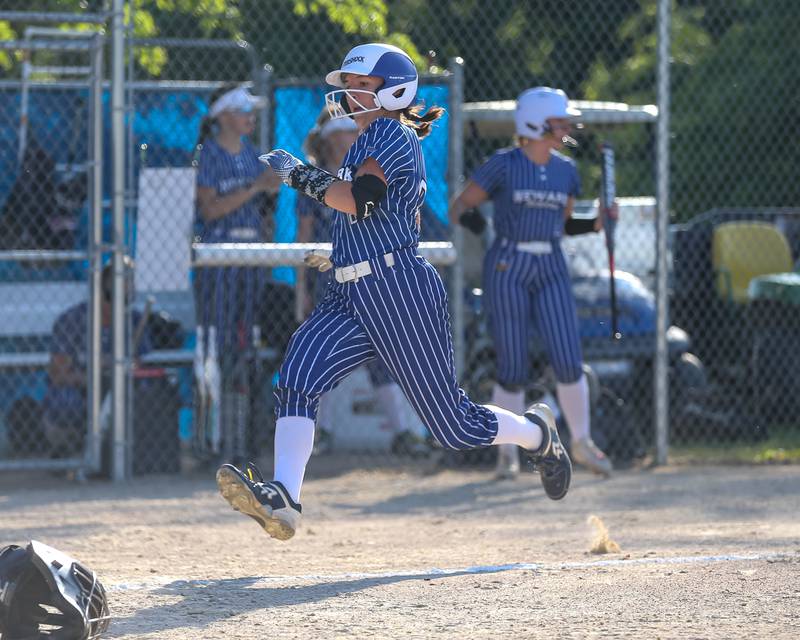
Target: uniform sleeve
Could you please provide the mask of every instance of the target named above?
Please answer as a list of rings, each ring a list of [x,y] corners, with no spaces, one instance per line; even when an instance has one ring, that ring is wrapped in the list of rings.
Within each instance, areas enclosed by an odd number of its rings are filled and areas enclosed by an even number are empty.
[[[204,145],[199,156],[198,163],[197,186],[218,189],[218,171],[217,162],[215,162],[214,156],[209,145]]]
[[[406,137],[402,124],[392,119],[386,118],[381,120],[370,134],[367,143],[367,156],[375,159],[381,167],[387,180],[387,184],[391,183],[403,175],[414,171],[414,156],[413,151]]]
[[[472,174],[471,180],[487,193],[492,194],[503,185],[506,175],[505,152],[496,152],[481,166]]]

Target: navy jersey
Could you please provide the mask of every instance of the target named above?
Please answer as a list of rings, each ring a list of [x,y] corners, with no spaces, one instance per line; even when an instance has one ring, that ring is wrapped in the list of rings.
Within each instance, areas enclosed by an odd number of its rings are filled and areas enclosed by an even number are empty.
[[[244,139],[239,154],[232,154],[223,148],[213,139],[209,138],[203,143],[198,162],[197,187],[214,188],[221,197],[250,186],[266,167],[258,161],[258,156],[252,145]],[[261,218],[258,206],[260,198],[254,197],[242,206],[219,219],[205,222],[198,212],[197,219],[200,237],[203,242],[256,242],[261,240]]]
[[[313,219],[312,232],[310,242],[323,243],[331,241],[331,230],[334,217],[343,215],[342,214],[310,197],[301,193],[297,195],[296,212],[299,218],[305,218],[309,217]]]
[[[532,162],[520,148],[499,150],[473,174],[472,181],[489,194],[494,204],[494,227],[498,236],[515,242],[552,240],[562,237],[564,226],[564,211],[568,198],[580,195],[580,180],[574,160],[554,151],[545,165],[538,165]]]
[[[336,266],[344,266],[356,263],[403,248],[416,247],[419,241],[419,232],[416,221],[417,212],[423,204],[425,195],[425,169],[420,142],[414,130],[394,119],[382,117],[372,122],[358,137],[347,153],[338,174],[339,179],[351,181],[359,168],[368,157],[372,157],[381,166],[387,181],[387,194],[377,205],[371,216],[358,222],[352,216],[338,212],[334,216],[332,232],[333,253],[331,259]]]

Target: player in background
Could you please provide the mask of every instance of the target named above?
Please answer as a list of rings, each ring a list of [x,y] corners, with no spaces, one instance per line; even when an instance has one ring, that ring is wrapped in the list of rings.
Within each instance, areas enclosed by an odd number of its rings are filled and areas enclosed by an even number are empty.
[[[205,243],[235,243],[264,241],[261,207],[264,192],[277,192],[280,183],[272,172],[266,171],[248,138],[255,130],[255,109],[263,105],[263,100],[252,95],[245,87],[230,84],[213,93],[208,114],[203,120],[197,144],[197,210],[196,239]],[[213,421],[221,416],[222,394],[234,375],[243,379],[234,384],[241,387],[244,382],[244,355],[253,347],[257,300],[266,278],[266,271],[260,268],[218,267],[197,270],[194,283],[197,317],[198,352],[203,351],[196,363],[196,375],[205,378],[198,381],[213,400],[204,418]],[[212,451],[228,459],[244,457],[247,453],[240,425],[233,427],[234,415],[223,415],[225,424],[210,426]]]
[[[325,81],[338,88],[325,96],[333,118],[351,117],[359,127],[359,136],[348,152],[336,176],[320,168],[303,163],[284,150],[275,150],[261,157],[285,183],[337,211],[332,232],[334,280],[311,315],[293,335],[280,370],[276,390],[275,479],[267,482],[252,465],[242,471],[227,463],[216,472],[219,490],[232,507],[254,518],[270,536],[285,540],[293,536],[301,516],[300,495],[305,469],[313,448],[314,424],[319,398],[357,367],[377,357],[386,366],[434,437],[443,447],[463,450],[508,443],[524,447],[537,467],[547,496],[557,500],[566,496],[571,477],[571,462],[559,439],[552,411],[542,403],[531,406],[523,416],[495,406],[480,406],[469,399],[456,380],[446,292],[437,270],[417,253],[419,238],[418,212],[425,199],[426,175],[420,143],[444,110],[415,104],[418,76],[412,59],[399,48],[384,44],[364,44],[350,50],[340,68],[328,73]]]
[[[609,475],[613,469],[609,459],[593,442],[590,433],[590,404],[588,383],[582,369],[582,356],[575,303],[566,261],[560,245],[560,238],[602,229],[602,216],[592,220],[572,219],[575,199],[580,193],[580,180],[574,161],[560,152],[565,144],[576,145],[570,135],[573,119],[581,113],[570,107],[564,91],[547,87],[536,87],[523,92],[518,98],[515,115],[516,147],[497,151],[475,171],[463,190],[452,202],[450,210],[451,224],[460,223],[477,234],[483,233],[486,223],[476,207],[489,199],[493,200],[496,237],[484,259],[483,280],[497,360],[497,378],[491,403],[517,413],[525,407],[524,390],[530,379],[529,362],[529,327],[535,323],[555,373],[558,401],[571,434],[571,458],[601,475]],[[498,452],[498,477],[515,477],[519,471],[517,446],[505,443]]]
[[[386,426],[392,431],[391,451],[396,454],[424,457],[430,453],[430,449],[423,435],[417,434],[406,422],[405,401],[400,388],[393,380],[387,369],[379,359],[368,361],[365,366],[375,394],[376,401],[383,414]],[[331,118],[327,108],[323,108],[304,142],[303,149],[310,163],[331,173],[336,172],[346,154],[358,136],[358,127],[352,118]],[[298,194],[296,209],[299,219],[297,242],[330,243],[332,222],[337,212],[329,207],[303,194]],[[301,312],[297,320],[301,321],[310,314],[316,304],[321,300],[332,277],[331,270],[320,271],[316,268],[299,269],[296,290]],[[324,394],[320,400],[317,418],[315,441],[315,454],[324,451],[332,442],[335,436],[331,421],[333,399],[330,394]]]

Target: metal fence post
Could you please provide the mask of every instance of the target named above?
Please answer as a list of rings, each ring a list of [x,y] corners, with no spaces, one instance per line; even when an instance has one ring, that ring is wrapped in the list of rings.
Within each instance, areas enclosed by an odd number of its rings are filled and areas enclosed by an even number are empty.
[[[658,37],[657,87],[658,112],[657,133],[657,198],[656,295],[657,301],[655,378],[654,382],[656,450],[656,463],[666,464],[668,451],[669,404],[667,335],[668,321],[668,302],[667,279],[668,271],[667,248],[667,240],[669,217],[669,89],[670,23],[670,0],[659,0],[657,25]]]
[[[124,92],[124,47],[123,0],[113,0],[112,46],[111,111],[112,116],[113,216],[113,262],[114,278],[112,311],[113,335],[113,450],[112,477],[115,482],[126,479],[126,416],[125,401],[127,361],[126,357],[125,314],[125,274],[124,255],[125,223],[124,219],[125,203],[125,138],[124,119],[125,115]]]
[[[450,148],[448,174],[449,200],[453,198],[461,187],[463,178],[464,153],[463,140],[463,116],[464,62],[459,56],[450,60],[449,69],[451,75],[450,88],[450,127],[449,144]],[[464,374],[465,347],[464,296],[464,273],[462,261],[458,259],[452,267],[453,273],[451,301],[453,316],[454,345],[456,373],[459,378]],[[451,231],[453,243],[457,256],[461,257],[463,244],[463,231],[460,225],[455,225]]]
[[[87,402],[89,429],[89,442],[86,450],[89,468],[96,471],[101,468],[101,451],[102,438],[100,420],[101,388],[101,317],[100,302],[102,251],[102,152],[103,131],[102,129],[103,53],[104,38],[98,34],[93,40],[91,85],[89,106],[90,112],[90,151],[89,191],[90,203],[89,210],[90,222],[89,245],[89,290],[88,294],[89,308],[89,318],[88,387]]]

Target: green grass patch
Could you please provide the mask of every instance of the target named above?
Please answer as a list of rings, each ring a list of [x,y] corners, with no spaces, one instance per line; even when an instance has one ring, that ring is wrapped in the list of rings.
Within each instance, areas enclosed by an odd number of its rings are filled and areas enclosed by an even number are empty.
[[[778,431],[773,430],[773,434],[764,441],[756,443],[699,443],[670,445],[669,460],[674,463],[753,464],[800,464],[800,431],[794,428],[790,430]]]

